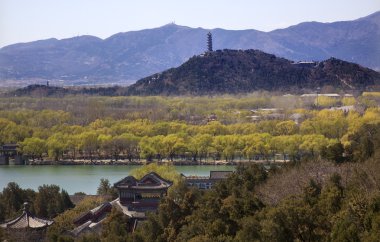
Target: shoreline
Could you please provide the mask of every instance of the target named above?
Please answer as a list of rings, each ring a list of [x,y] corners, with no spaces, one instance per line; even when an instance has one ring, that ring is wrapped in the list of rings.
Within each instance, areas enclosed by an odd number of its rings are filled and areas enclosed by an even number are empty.
[[[204,161],[200,162],[186,161],[172,161],[174,162],[168,161],[153,161],[149,162],[145,160],[137,160],[133,161],[125,160],[117,160],[119,161],[111,160],[63,160],[57,161],[47,160],[45,161],[40,161],[28,162],[24,165],[61,165],[65,166],[88,165],[98,165],[100,166],[105,165],[118,166],[133,165],[140,166],[152,163],[156,163],[160,165],[168,165],[181,166],[186,165],[190,166],[216,165],[237,165],[237,162],[214,161]]]
[[[288,160],[275,160],[277,161],[269,160],[271,161],[263,160],[245,160],[227,161],[223,160],[209,161],[169,161],[165,160],[161,161],[153,161],[149,162],[145,160],[136,160],[132,161],[126,160],[118,160],[118,161],[106,159],[102,160],[81,160],[62,160],[58,161],[48,160],[44,160],[26,161],[25,164],[4,164],[0,166],[11,166],[15,165],[20,166],[48,166],[52,165],[65,166],[87,166],[91,165],[98,166],[103,166],[107,165],[112,166],[125,166],[132,165],[141,166],[146,164],[155,163],[162,165],[187,166],[218,166],[220,165],[235,166],[239,164],[249,163],[264,164],[268,165],[273,164],[283,164],[289,162]]]

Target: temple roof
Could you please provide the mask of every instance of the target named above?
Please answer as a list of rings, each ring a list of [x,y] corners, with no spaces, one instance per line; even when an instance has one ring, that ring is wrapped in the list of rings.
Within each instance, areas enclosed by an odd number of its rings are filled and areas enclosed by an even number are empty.
[[[96,207],[83,214],[82,214],[73,221],[74,224],[79,224],[84,222],[82,221],[87,221],[98,222],[104,218],[105,214],[106,214],[111,211],[112,207],[112,204],[108,202],[106,202]]]
[[[54,221],[50,220],[41,219],[36,217],[29,212],[27,208],[24,208],[24,210],[22,214],[18,217],[12,220],[2,224],[0,224],[0,227],[5,228],[19,229],[26,228],[43,228],[51,225]],[[24,203],[25,207],[28,205]]]
[[[150,172],[142,178],[138,180],[132,176],[128,176],[117,182],[113,185],[117,188],[121,188],[140,189],[157,189],[166,188],[170,187],[173,183],[161,177],[156,173],[154,172]]]
[[[81,215],[76,219],[75,218],[74,223],[77,227],[70,231],[72,235],[77,236],[87,232],[99,232],[102,224],[105,220],[107,216],[111,211],[110,209],[104,209],[111,206],[115,208],[130,218],[134,220],[132,231],[139,226],[139,220],[145,220],[146,216],[145,212],[141,212],[133,211],[129,210],[128,207],[121,204],[119,198],[112,201],[104,203],[93,209]],[[96,214],[100,215],[98,219],[93,219]],[[93,216],[88,216],[89,213]]]
[[[224,179],[229,178],[227,177],[233,173],[234,172],[230,171],[210,171],[210,179]]]
[[[232,171],[210,171],[210,176],[195,176],[189,175],[191,176],[185,176],[184,174],[180,174],[187,180],[220,180],[228,178],[228,176],[232,174],[234,172]]]

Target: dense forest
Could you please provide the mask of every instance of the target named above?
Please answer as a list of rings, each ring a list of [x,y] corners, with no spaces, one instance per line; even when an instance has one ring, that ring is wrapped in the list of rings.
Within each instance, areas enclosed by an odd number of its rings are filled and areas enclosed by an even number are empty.
[[[350,164],[335,166],[327,162],[314,161],[305,163],[299,166],[284,168],[279,171],[275,169],[268,172],[258,165],[238,167],[236,173],[221,183],[211,191],[203,193],[197,190],[179,186],[175,192],[162,201],[158,214],[152,214],[149,218],[135,234],[123,237],[136,241],[378,241],[380,220],[379,173],[378,155],[377,159],[369,160],[357,166]]]
[[[302,159],[321,157],[340,160],[365,159],[373,153],[373,145],[369,145],[368,149],[362,150],[360,144],[364,142],[372,143],[378,136],[377,124],[380,118],[380,111],[377,107],[376,100],[365,95],[357,98],[349,97],[338,99],[321,97],[316,100],[302,100],[298,97],[273,97],[261,93],[260,95],[233,97],[174,97],[170,98],[154,97],[75,97],[38,99],[32,98],[3,98],[0,107],[0,144],[11,143],[19,143],[19,150],[33,161],[43,159],[47,160],[108,159],[117,160],[121,159],[131,161],[138,159],[155,160],[184,160],[201,161],[205,159],[230,161],[239,160],[273,160],[276,154],[281,155],[280,159],[298,161]],[[341,110],[333,110],[322,108],[337,105],[359,103],[357,111],[345,112]],[[259,107],[277,107],[275,116],[267,110]],[[262,118],[252,122],[252,114]],[[370,130],[366,135],[360,135],[364,130]],[[318,101],[318,108],[313,110],[314,105]],[[291,118],[296,114],[299,120]]]

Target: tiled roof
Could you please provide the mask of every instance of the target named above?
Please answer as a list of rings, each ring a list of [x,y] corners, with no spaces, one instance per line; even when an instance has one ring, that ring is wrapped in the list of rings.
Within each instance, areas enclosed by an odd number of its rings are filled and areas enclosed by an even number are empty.
[[[219,179],[226,179],[229,175],[233,173],[233,171],[210,171],[210,176],[193,176],[195,175],[186,176],[183,174],[180,175],[185,178],[187,180],[202,180]]]
[[[200,189],[211,189],[214,185],[216,183],[222,180],[227,179],[229,175],[230,175],[234,172],[232,171],[210,171],[210,176],[205,177],[195,176],[186,176],[182,174],[182,175],[185,179],[186,185],[188,186],[197,187]]]
[[[172,182],[165,179],[161,177],[156,173],[155,172],[151,172],[139,180],[136,179],[132,176],[128,176],[117,182],[113,185],[117,188],[131,188],[148,189],[167,188],[171,186]]]
[[[117,199],[111,202],[111,203],[113,206],[124,214],[130,217],[131,218],[138,218],[142,219],[146,217],[146,216],[145,212],[141,212],[129,210],[127,206],[122,205],[119,198],[117,198]]]
[[[30,213],[28,211],[24,211],[22,215],[12,220],[0,225],[0,227],[5,228],[12,228],[16,229],[27,228],[41,228],[46,227],[52,224],[54,222],[50,220],[45,220],[34,216]]]
[[[210,179],[225,179],[234,172],[230,171],[210,171]]]
[[[104,203],[97,207],[91,210],[77,218],[73,223],[78,226],[71,230],[71,234],[75,236],[79,236],[81,234],[88,232],[95,232],[100,230],[102,224],[105,220],[107,215],[110,211],[109,209],[104,209],[110,206],[115,207],[115,208],[131,218],[136,219],[145,219],[146,217],[145,213],[143,212],[130,211],[127,207],[121,204],[119,198],[112,201]],[[91,216],[87,216],[88,214],[95,215],[98,213],[101,213],[100,219],[93,220]],[[137,227],[137,224],[133,225]]]
[[[182,175],[184,176],[186,180],[207,180],[211,178],[208,176],[193,176],[195,175],[186,176]]]
[[[80,215],[79,217],[74,220],[74,224],[81,224],[88,221],[94,222],[94,223],[99,221],[103,219],[106,215],[106,214],[110,212],[112,208],[112,204],[108,202],[106,202],[85,213]]]
[[[74,236],[78,236],[81,234],[88,232],[96,232],[100,230],[101,226],[101,225],[105,219],[104,217],[101,221],[97,222],[88,221],[81,225],[73,229],[71,232]]]

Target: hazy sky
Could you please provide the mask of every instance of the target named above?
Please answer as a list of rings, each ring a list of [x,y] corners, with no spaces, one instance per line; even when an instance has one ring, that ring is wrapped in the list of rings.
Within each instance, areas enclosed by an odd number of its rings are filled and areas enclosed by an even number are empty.
[[[181,25],[193,27],[214,28],[218,27],[228,29],[255,29],[265,31],[286,27],[305,21],[329,22],[356,19],[370,14],[380,10],[380,0],[241,0],[132,0],[0,0],[0,47],[10,44],[54,37],[59,39],[82,35],[94,35],[105,39],[114,33],[158,27],[171,22]]]

